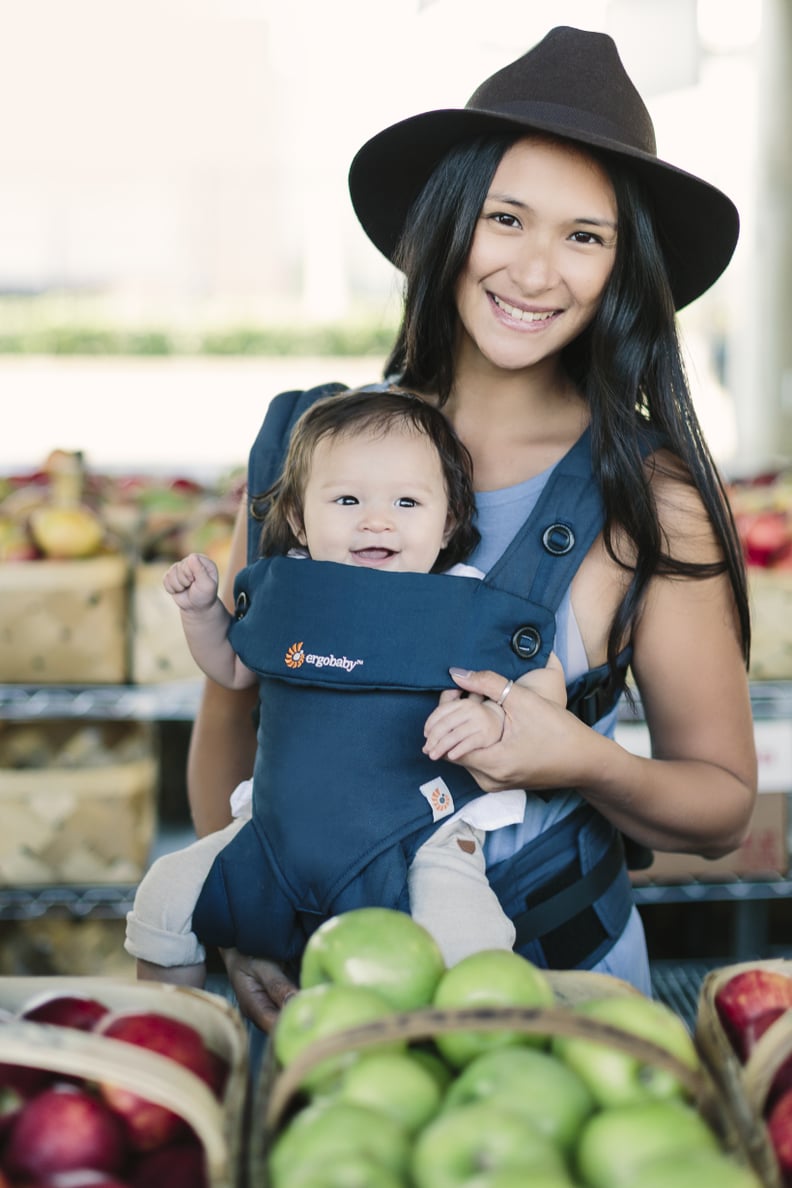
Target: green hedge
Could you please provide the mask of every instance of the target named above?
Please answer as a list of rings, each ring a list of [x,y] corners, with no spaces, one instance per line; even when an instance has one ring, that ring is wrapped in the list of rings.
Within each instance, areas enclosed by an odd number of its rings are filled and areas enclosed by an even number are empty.
[[[121,356],[217,355],[222,356],[295,356],[299,355],[358,356],[383,356],[389,352],[395,333],[395,326],[343,324],[292,328],[246,325],[190,331],[162,328],[136,329],[85,324],[58,324],[15,327],[4,326],[0,308],[0,355]]]

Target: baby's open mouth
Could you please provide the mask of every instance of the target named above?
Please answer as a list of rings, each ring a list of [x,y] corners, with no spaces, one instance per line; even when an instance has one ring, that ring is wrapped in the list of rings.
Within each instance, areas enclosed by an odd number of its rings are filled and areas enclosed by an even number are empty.
[[[353,551],[355,556],[361,560],[371,562],[383,561],[395,555],[396,550],[391,550],[384,548],[367,548]]]

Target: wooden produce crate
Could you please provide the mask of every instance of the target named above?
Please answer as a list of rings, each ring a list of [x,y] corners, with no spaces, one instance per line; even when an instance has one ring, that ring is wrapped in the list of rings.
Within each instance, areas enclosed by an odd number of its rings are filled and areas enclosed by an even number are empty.
[[[792,679],[792,570],[750,567],[748,571],[752,618],[752,645],[749,675],[754,680],[781,680]]]
[[[127,678],[127,631],[129,568],[125,557],[110,555],[78,561],[29,561],[0,563],[0,682],[43,685],[56,684],[124,683]]]
[[[163,588],[162,581],[170,562],[149,562],[136,565],[133,572],[130,656],[130,679],[137,683],[157,683],[165,681],[199,678],[201,673],[187,646],[178,608],[172,598]]]
[[[0,1028],[0,1062],[52,1070],[93,1082],[107,1082],[131,1091],[180,1115],[200,1139],[205,1155],[209,1188],[240,1188],[243,1183],[243,1153],[245,1110],[248,1081],[247,1032],[238,1012],[221,997],[202,991],[168,985],[92,977],[0,978],[0,1008],[15,1013],[45,991],[93,997],[113,1010],[145,1011],[169,1015],[198,1029],[208,1047],[226,1063],[228,1073],[221,1101],[197,1075],[160,1054],[102,1035],[53,1025],[21,1021],[4,1022]]]
[[[649,1066],[664,1069],[676,1076],[684,1087],[686,1097],[711,1127],[721,1149],[742,1165],[749,1166],[748,1154],[727,1102],[704,1064],[695,1072],[662,1048],[614,1026],[573,1011],[580,1001],[608,996],[639,995],[639,991],[627,983],[607,975],[580,971],[545,971],[555,994],[556,1005],[548,1008],[485,1007],[457,1009],[424,1008],[397,1014],[325,1037],[307,1048],[285,1069],[278,1068],[274,1055],[274,1044],[270,1044],[258,1080],[252,1106],[249,1151],[249,1183],[257,1188],[271,1188],[267,1158],[277,1138],[307,1101],[300,1087],[303,1080],[321,1061],[353,1049],[370,1050],[400,1041],[424,1045],[440,1034],[461,1030],[494,1031],[505,1029],[538,1036],[574,1036],[602,1042],[606,1047],[630,1053]]]
[[[770,1139],[765,1119],[768,1097],[773,1081],[781,1066],[792,1054],[792,1010],[788,1010],[767,1028],[755,1044],[746,1061],[742,1063],[720,1020],[715,1002],[719,990],[734,976],[742,971],[758,969],[778,972],[792,979],[792,960],[768,959],[723,966],[707,974],[701,985],[695,1031],[697,1045],[725,1099],[740,1136],[740,1140],[766,1188],[784,1188],[784,1179]]]
[[[136,883],[145,871],[155,830],[158,765],[151,725],[121,722],[93,723],[70,721],[0,724],[0,885],[13,886],[68,884]]]

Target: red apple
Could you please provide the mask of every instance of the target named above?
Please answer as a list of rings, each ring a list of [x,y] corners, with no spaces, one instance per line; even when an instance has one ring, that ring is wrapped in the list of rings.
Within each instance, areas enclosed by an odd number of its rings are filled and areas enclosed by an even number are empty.
[[[86,1031],[93,1030],[97,1022],[110,1012],[106,1005],[93,998],[81,995],[62,994],[58,992],[48,992],[27,1003],[19,1016],[28,1021],[51,1024]]]
[[[771,1142],[786,1182],[792,1179],[792,1091],[788,1091],[779,1098],[771,1109],[767,1121],[767,1127]]]
[[[98,1034],[147,1049],[167,1057],[193,1072],[212,1089],[216,1082],[215,1065],[200,1033],[193,1027],[170,1016],[153,1012],[127,1011],[114,1012],[102,1018],[96,1028]],[[148,1151],[170,1142],[185,1130],[186,1122],[174,1112],[131,1091],[103,1081],[99,1088],[106,1102],[123,1119],[130,1144],[136,1151]]]
[[[85,1091],[69,1085],[59,1085],[45,1090],[27,1102],[12,1126],[4,1153],[4,1167],[11,1176],[44,1178],[52,1173],[89,1167],[101,1171],[116,1172],[121,1168],[126,1152],[122,1127],[119,1121],[97,1097]]]
[[[208,1181],[204,1151],[198,1142],[185,1141],[166,1146],[142,1156],[130,1177],[130,1188],[208,1188]]]
[[[760,967],[755,967],[740,971],[731,978],[717,991],[714,1002],[719,1018],[730,1041],[740,1059],[744,1062],[760,1033],[781,1013],[792,1006],[792,978],[777,971]],[[760,1018],[770,1012],[777,1012],[773,1019],[766,1020],[762,1028],[758,1031]]]
[[[40,1188],[129,1188],[129,1181],[107,1173],[88,1168],[83,1168],[61,1173],[57,1173],[40,1182]],[[38,1188],[38,1185],[31,1185],[30,1188]]]

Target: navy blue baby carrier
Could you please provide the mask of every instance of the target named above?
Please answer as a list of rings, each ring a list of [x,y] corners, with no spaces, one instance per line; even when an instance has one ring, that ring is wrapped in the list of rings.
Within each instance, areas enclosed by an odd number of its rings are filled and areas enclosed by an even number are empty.
[[[294,965],[312,931],[328,916],[371,903],[408,911],[407,870],[417,848],[434,832],[443,813],[483,794],[465,768],[422,755],[423,727],[442,689],[452,687],[447,668],[492,669],[510,680],[545,665],[554,642],[556,608],[603,523],[602,505],[591,471],[590,440],[587,432],[556,466],[530,517],[484,579],[435,574],[385,573],[326,562],[255,556],[260,524],[250,520],[249,566],[236,577],[236,616],[229,635],[234,648],[261,681],[252,817],[216,859],[197,902],[192,927],[203,942]],[[625,926],[633,902],[620,834],[585,802],[516,853],[488,870],[489,881],[518,930],[515,948],[537,964],[551,968],[591,967],[608,951]],[[278,478],[291,426],[310,403],[343,387],[335,386],[281,394],[271,404],[249,462],[249,491],[262,494]],[[604,694],[605,668],[589,672],[569,689],[569,705],[589,724],[599,719],[619,693]]]

